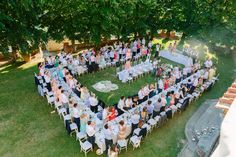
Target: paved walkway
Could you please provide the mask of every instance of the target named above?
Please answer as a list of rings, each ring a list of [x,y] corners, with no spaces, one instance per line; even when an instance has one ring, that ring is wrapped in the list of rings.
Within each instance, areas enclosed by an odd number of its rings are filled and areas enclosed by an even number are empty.
[[[216,134],[220,133],[219,132],[220,126],[223,119],[223,115],[222,111],[214,107],[218,100],[214,99],[210,100],[206,100],[201,106],[194,114],[189,120],[186,125],[185,129],[185,133],[187,141],[187,143],[186,144],[182,150],[178,155],[178,157],[198,157],[197,153],[196,152],[196,148],[198,143],[197,141],[199,140],[195,140],[196,132],[196,131],[200,132],[202,130],[206,128],[210,128],[214,126]],[[209,142],[209,145],[213,145],[215,144],[210,144]]]

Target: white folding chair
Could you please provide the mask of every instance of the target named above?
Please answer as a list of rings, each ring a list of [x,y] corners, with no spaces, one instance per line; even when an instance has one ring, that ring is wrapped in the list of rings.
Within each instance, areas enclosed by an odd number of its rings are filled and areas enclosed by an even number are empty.
[[[160,118],[161,116],[160,120],[160,124],[163,125],[165,124],[165,121],[166,123],[168,119],[165,111],[164,111],[160,113]]]
[[[71,123],[70,126],[71,131],[70,135],[73,135],[71,134],[75,132],[78,131],[78,128],[76,124],[77,123]]]
[[[54,105],[55,109],[58,111],[62,106],[62,104],[56,101],[55,100]]]
[[[148,123],[151,127],[151,129],[155,129],[153,128],[156,127],[157,123],[157,121],[153,119],[149,119],[148,122]]]
[[[46,83],[42,83],[43,87],[46,87],[48,85]]]
[[[47,100],[49,105],[51,105],[51,108],[54,104],[55,99],[54,96],[50,96],[46,95]]]
[[[178,108],[177,106],[173,105],[171,105],[170,108],[172,111],[172,118],[176,112],[177,112]]]
[[[119,140],[117,141],[117,145],[119,149],[119,151],[120,153],[122,149],[126,149],[127,152],[128,139],[122,139],[124,140]]]
[[[139,134],[141,130],[140,128],[136,128],[133,133],[133,135],[135,135],[139,136]]]
[[[42,87],[40,86],[42,85],[38,85],[37,89],[40,96],[44,96],[44,92]]]
[[[144,128],[146,127],[147,129],[147,134],[146,137],[150,132],[151,134],[151,126],[146,123],[141,127]]]
[[[176,104],[177,110],[180,114],[182,112],[181,107],[182,109],[182,104],[180,103],[178,103]]]
[[[62,117],[64,113],[65,115],[67,111],[66,112],[66,108],[62,108],[64,107],[60,108],[61,109],[57,108],[58,115],[60,116],[61,119],[61,115]]]
[[[154,119],[156,120],[157,124],[157,128],[160,127],[160,116],[156,116]]]
[[[130,140],[130,144],[132,144],[133,148],[133,150],[136,148],[140,147],[141,139],[143,137],[139,137],[135,135],[131,137]]]
[[[44,95],[48,92],[48,89],[45,87],[43,87],[43,91]]]
[[[51,91],[46,93],[48,94],[47,95],[50,97],[54,96],[53,95],[53,92]]]
[[[93,151],[92,144],[90,142],[86,141],[82,142],[80,139],[80,146],[81,150],[79,151],[83,151],[85,153],[85,157],[87,157],[87,153],[90,151]]]
[[[62,114],[64,122],[65,127],[66,126],[66,122],[67,120],[71,121],[71,115],[70,114],[66,114],[64,111]]]
[[[76,142],[78,140],[84,142],[87,138],[87,137],[86,133],[76,131]]]

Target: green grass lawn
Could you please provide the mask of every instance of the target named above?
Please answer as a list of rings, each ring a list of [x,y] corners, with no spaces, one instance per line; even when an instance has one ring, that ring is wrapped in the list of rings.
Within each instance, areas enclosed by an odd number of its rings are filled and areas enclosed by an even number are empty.
[[[37,67],[29,64],[23,65],[9,65],[0,67],[0,146],[0,157],[50,157],[54,156],[58,157],[67,156],[73,157],[84,156],[84,154],[80,153],[79,142],[75,140],[74,136],[71,137],[67,135],[63,122],[56,113],[50,113],[53,109],[48,106],[46,100],[39,96],[35,90],[34,83],[33,73],[37,71]],[[231,54],[225,55],[221,52],[217,53],[218,60],[217,67],[220,74],[220,81],[213,87],[211,91],[204,93],[200,99],[190,105],[186,111],[170,120],[168,122],[165,126],[154,130],[143,142],[140,149],[132,150],[130,146],[127,152],[123,151],[119,156],[132,157],[175,157],[181,149],[185,138],[184,131],[185,124],[191,116],[206,99],[214,99],[220,97],[232,82],[235,78],[236,60],[235,54]],[[141,78],[135,82],[130,84],[121,84],[117,79],[111,80],[119,85],[119,90],[115,91],[110,94],[105,94],[95,93],[106,102],[111,104],[117,102],[119,95],[130,95],[135,94],[144,82],[148,83],[154,81],[150,74],[145,77]],[[84,75],[78,79],[83,83],[88,85],[91,90],[91,85],[100,80],[105,80],[109,78],[115,78],[115,68],[111,68],[95,74]],[[90,157],[96,156],[94,152],[87,155]]]

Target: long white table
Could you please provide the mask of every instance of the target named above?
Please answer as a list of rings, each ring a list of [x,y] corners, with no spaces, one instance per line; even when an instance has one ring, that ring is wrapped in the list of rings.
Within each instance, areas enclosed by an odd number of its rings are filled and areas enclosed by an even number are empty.
[[[128,70],[125,69],[117,73],[119,80],[123,81],[121,82],[126,82],[130,79],[133,79],[133,77],[136,77],[145,73],[149,72],[153,70],[153,66],[151,62],[150,61],[146,61],[144,62],[143,62],[139,64],[132,67]]]
[[[186,66],[190,66],[193,65],[193,61],[192,58],[186,56],[182,54],[175,52],[171,53],[169,50],[163,50],[161,51],[160,52],[160,56],[167,59],[175,62]]]

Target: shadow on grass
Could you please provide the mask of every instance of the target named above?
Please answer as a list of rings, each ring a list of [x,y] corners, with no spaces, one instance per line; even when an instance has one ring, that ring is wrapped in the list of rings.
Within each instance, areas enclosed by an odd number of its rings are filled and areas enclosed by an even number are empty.
[[[26,63],[24,62],[9,62],[0,66],[0,73],[7,73],[23,65],[24,64]]]

